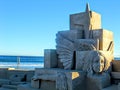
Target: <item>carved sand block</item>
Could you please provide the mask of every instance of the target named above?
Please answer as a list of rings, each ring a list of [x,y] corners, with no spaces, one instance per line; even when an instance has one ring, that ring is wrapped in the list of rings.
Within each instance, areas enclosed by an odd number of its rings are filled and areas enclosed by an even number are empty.
[[[57,47],[62,47],[67,49],[70,50],[74,50],[74,46],[73,41],[70,40],[66,38],[59,34],[58,33],[56,40],[57,46],[55,47],[59,48]]]
[[[56,51],[58,55],[58,62],[60,61],[63,65],[64,69],[71,69],[73,67],[74,59],[74,51],[79,50],[83,51],[88,50],[94,50],[99,49],[99,41],[96,39],[76,39],[70,40],[69,35],[69,34],[68,31],[65,32],[64,30],[63,32],[59,32],[57,35],[56,42],[57,43],[56,47]],[[73,30],[74,31],[69,31],[71,32],[75,31]],[[68,34],[65,34],[67,33],[68,33]],[[66,35],[68,35],[67,37]]]
[[[89,22],[88,18],[86,18],[87,16],[86,17],[86,12],[82,12],[84,13],[71,14],[70,17],[70,30],[77,30],[75,29],[80,30],[84,30],[84,28],[87,22],[88,24]]]
[[[25,74],[14,74],[16,75],[12,75],[8,78],[12,81],[15,82],[21,82],[26,80],[26,76],[28,75]]]
[[[31,80],[31,87],[38,89],[40,88],[40,84],[41,84],[40,80]]]
[[[53,89],[54,90],[53,88],[55,88],[55,83],[57,75],[57,72],[53,69],[41,69],[43,68],[39,69],[41,68],[36,68],[35,73],[36,74],[32,77],[31,81],[31,83],[32,81],[31,86],[37,89],[41,89],[42,87],[42,90],[50,90],[50,88],[47,86],[46,86],[49,82],[49,85],[53,85],[50,87],[53,87],[51,90]],[[46,83],[45,84],[46,81],[50,81]],[[53,84],[54,82],[54,86]],[[50,84],[50,82],[51,82],[51,83]],[[48,88],[49,89],[47,89],[47,88]]]
[[[111,76],[112,78],[120,80],[120,72],[111,72]]]
[[[74,44],[74,42],[70,40],[69,39],[64,37],[60,34],[57,34],[56,43],[57,43],[56,47],[56,51],[58,55],[58,62],[59,62],[63,65],[64,69],[71,69],[72,67],[73,58],[73,54],[75,49]]]
[[[101,90],[119,90],[117,86],[118,85],[114,85],[114,84],[110,86],[103,89]]]
[[[113,50],[114,46],[113,39],[113,33],[110,31],[106,31],[108,30],[101,29],[101,15],[92,11],[91,12],[88,4],[87,4],[85,12],[70,15],[70,30],[64,31],[59,31],[56,35],[56,50],[45,50],[45,68],[43,69],[36,69],[35,71],[35,75],[33,76],[31,86],[37,89],[46,90],[102,90],[107,87],[111,84],[110,81],[111,63],[113,59]]]
[[[54,49],[45,49],[44,52],[44,68],[56,68],[58,64],[57,55],[56,50]]]
[[[82,51],[95,50],[100,47],[97,45],[98,43],[96,39],[77,39],[77,41],[76,39],[74,43],[76,50],[74,51]]]
[[[100,30],[95,30],[91,31],[94,33],[92,34],[93,36],[92,35],[93,39],[99,39],[100,49],[100,50],[109,51],[113,51],[114,46],[113,39],[113,33],[110,31],[102,29],[98,29]]]
[[[35,88],[39,88],[38,87],[43,90],[75,90],[80,89],[84,90],[85,88],[85,79],[84,81],[85,77],[85,73],[81,71],[77,70],[71,70],[55,69],[36,69],[35,72],[35,74],[33,78],[31,79],[34,81],[38,81],[35,83],[32,83],[37,85],[38,86],[33,85],[32,85],[32,87],[34,86],[34,89]],[[47,88],[46,85],[48,85],[48,82],[50,85],[53,85],[49,87],[53,87],[53,89],[51,89],[47,86]],[[39,83],[38,80],[39,80],[41,81]]]
[[[87,81],[86,79],[87,85],[87,90],[100,90],[104,88],[109,86],[111,81],[109,73],[111,68],[111,63],[113,59],[112,53],[109,51],[76,51],[76,69],[80,70],[84,70],[82,71],[87,72]]]
[[[89,30],[90,28],[93,29],[97,29],[101,28],[101,15],[95,12],[91,11],[86,11],[88,12],[84,12],[75,14],[71,14],[70,17],[70,30],[76,30],[74,29],[81,30]],[[93,27],[90,26],[91,24],[92,26]]]
[[[64,57],[65,55],[62,54],[61,55],[59,55],[59,57],[58,57],[56,49],[46,49],[44,50],[44,68],[63,68],[63,65],[58,58],[61,58]],[[67,52],[62,49],[59,48],[58,52],[59,51],[59,53],[62,53],[62,52]],[[68,57],[68,55],[66,55]],[[69,51],[67,50],[67,51]],[[70,52],[71,53],[71,52]],[[64,54],[65,54],[65,53]]]
[[[73,30],[75,31],[59,31],[56,35],[56,39],[57,47],[56,45],[57,49],[61,49],[63,48],[63,50],[66,49],[68,49],[68,51],[71,50],[73,51],[74,49],[74,45],[73,44],[74,40],[83,38],[83,31],[77,30]],[[60,50],[58,50],[58,51],[59,51]]]
[[[120,60],[116,60],[112,61],[112,66],[113,72],[120,72]]]
[[[0,86],[4,85],[8,85],[12,82],[10,80],[6,79],[0,79]]]
[[[112,70],[111,74],[112,82],[113,84],[117,84],[120,83],[120,61],[118,60],[113,60],[112,63]],[[119,85],[118,84],[118,86],[119,86]]]
[[[87,85],[87,90],[102,90],[102,89],[110,86],[111,84],[111,79],[109,74],[107,73],[101,73],[103,74],[98,74],[100,75],[95,74],[91,76],[87,77],[86,81],[87,83],[87,84],[86,87]]]
[[[56,35],[60,34],[61,35],[65,38],[69,40],[74,41],[76,39],[80,39],[84,38],[84,34],[83,30],[73,30],[75,31],[71,30],[68,30],[64,31],[59,31]]]
[[[117,84],[120,83],[120,72],[111,72],[112,83],[115,84],[119,85]]]
[[[87,3],[86,10],[87,11],[80,13],[70,15],[70,30],[84,30],[85,37],[87,40],[90,36],[90,30],[100,29],[101,27],[101,15],[95,12],[91,11],[90,10],[89,6]]]
[[[113,59],[113,54],[109,51],[76,51],[76,69],[78,70],[82,70],[89,73],[94,74],[92,73],[97,73],[101,72],[108,71],[111,65],[111,63]]]
[[[118,85],[118,90],[120,90],[120,82]]]
[[[39,90],[41,89],[37,89],[30,86],[32,85],[28,84],[21,84],[17,86],[17,90]]]
[[[8,69],[10,68],[0,68],[0,76],[2,79],[6,79],[7,77]]]

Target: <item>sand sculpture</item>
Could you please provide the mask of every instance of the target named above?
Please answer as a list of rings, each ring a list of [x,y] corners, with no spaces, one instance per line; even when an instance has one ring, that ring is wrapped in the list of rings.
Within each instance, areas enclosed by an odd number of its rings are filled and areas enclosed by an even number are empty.
[[[38,67],[35,71],[35,74],[32,80],[31,86],[37,89],[44,90],[102,90],[102,89],[111,85],[110,73],[111,71],[111,63],[113,59],[113,49],[114,47],[113,34],[111,31],[105,30],[101,28],[101,18],[100,14],[97,13],[90,10],[89,5],[87,4],[85,12],[70,15],[70,30],[63,31],[59,31],[56,35],[56,48],[55,50],[51,49],[46,49],[45,52],[44,59],[45,57],[44,68],[42,69],[38,69]]]

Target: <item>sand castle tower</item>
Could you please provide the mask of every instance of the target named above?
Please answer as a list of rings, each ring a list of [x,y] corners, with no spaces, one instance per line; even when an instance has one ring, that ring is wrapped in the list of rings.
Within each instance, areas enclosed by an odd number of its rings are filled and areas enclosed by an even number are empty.
[[[33,76],[31,84],[33,88],[36,88],[36,90],[101,90],[106,87],[110,85],[110,78],[111,66],[111,62],[113,59],[113,50],[114,45],[113,38],[113,33],[110,31],[101,28],[101,15],[95,12],[91,11],[89,6],[87,3],[85,12],[83,12],[75,14],[71,14],[70,17],[70,30],[63,31],[59,31],[56,35],[56,49],[46,49],[44,53],[44,68],[40,69],[41,68],[36,68],[34,78]]]

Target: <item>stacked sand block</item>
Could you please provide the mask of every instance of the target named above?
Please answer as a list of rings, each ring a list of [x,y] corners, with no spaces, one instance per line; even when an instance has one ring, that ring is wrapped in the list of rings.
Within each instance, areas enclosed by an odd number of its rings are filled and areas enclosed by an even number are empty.
[[[113,52],[114,45],[113,40],[113,33],[110,31],[102,29],[98,29],[100,30],[96,30],[92,31],[93,35],[92,33],[93,36],[92,36],[94,39],[98,39],[99,41],[99,50],[108,51],[112,51]]]
[[[45,57],[44,58],[44,68],[56,68],[58,64],[57,59],[57,54],[55,49],[48,49],[44,50],[44,56],[47,56]]]
[[[8,74],[7,75],[7,71],[10,69],[8,68],[0,68],[0,78],[2,79],[6,79]]]
[[[18,90],[59,90],[60,87],[61,89],[62,90],[62,89],[66,88],[69,90],[77,90],[81,88],[83,90],[85,90],[86,86],[85,88],[85,73],[81,71],[75,70],[71,70],[55,69],[44,69],[36,68],[34,77],[33,77],[31,81],[31,85],[29,84],[20,85],[18,86]],[[63,87],[64,84],[64,88]]]
[[[111,66],[110,62],[111,62],[113,58],[108,58],[108,57],[110,54],[110,52],[106,51],[76,51],[76,68],[77,70],[81,70],[87,72],[88,72],[88,74],[86,78],[87,86],[87,90],[100,90],[107,87],[111,85],[111,79],[109,74],[103,72],[107,70],[111,68],[108,68]],[[104,58],[107,58],[105,59],[101,59],[100,62],[98,58],[97,60],[97,62],[95,58],[97,58],[97,53],[102,53]],[[93,74],[95,73],[99,73],[97,68],[98,68],[99,64],[100,65],[99,69],[103,70],[102,71],[100,71],[104,73],[102,73],[100,74]],[[105,62],[109,63],[106,65]],[[101,69],[102,67],[104,69]]]
[[[56,35],[56,49],[46,49],[44,53],[44,59],[45,57],[44,64],[44,68],[42,69],[36,69],[33,77],[31,81],[31,87],[34,88],[44,90],[95,90],[103,90],[103,89],[111,86],[111,79],[110,75],[111,69],[111,63],[113,60],[114,45],[113,34],[112,32],[107,30],[101,29],[101,15],[95,12],[91,11],[90,10],[88,4],[86,7],[86,11],[84,12],[70,15],[70,30],[63,31],[59,31]],[[24,86],[21,87],[24,88]]]
[[[8,70],[8,74],[7,78],[12,81],[15,82],[30,82],[32,77],[34,74],[34,70]]]
[[[39,89],[39,88],[43,90],[58,90],[55,88],[62,88],[63,85],[65,85],[64,88],[68,88],[68,90],[76,90],[80,88],[83,90],[85,89],[85,73],[81,71],[75,70],[71,70],[55,69],[41,69],[37,68],[35,71],[35,74],[33,78],[32,79],[32,87]]]
[[[112,63],[112,71],[115,72],[120,72],[120,60],[114,60]]]
[[[17,90],[40,90],[42,89],[38,89],[31,87],[31,86],[30,82],[29,84],[24,84],[18,85]]]
[[[108,87],[101,90],[119,90],[117,86],[118,85],[112,85]]]
[[[90,10],[90,14],[89,11],[85,12],[75,14],[71,14],[70,17],[70,30],[76,30],[74,29],[82,30],[86,29],[84,30],[89,30],[91,27],[92,30],[96,29],[100,29],[101,27],[101,15],[95,12],[91,11]]]
[[[0,88],[1,86],[0,90],[17,90],[17,86],[22,84],[29,83],[30,83],[31,79],[34,74],[34,71],[32,70],[16,70],[13,68],[0,68],[0,76],[1,74],[0,79]]]
[[[118,60],[114,60],[112,63],[112,72],[111,73],[112,83],[118,85],[118,88],[120,86],[119,82],[120,84],[120,61]]]
[[[0,87],[3,85],[9,85],[10,84],[10,80],[8,78],[8,72],[9,68],[0,68]]]
[[[15,81],[21,81],[22,78],[26,77],[26,82],[30,82],[31,80],[31,78],[34,74],[34,70],[16,70],[13,68],[0,68],[0,79],[6,79],[10,80],[11,78],[11,82],[12,81],[17,80]],[[16,75],[16,79],[15,78]],[[17,78],[17,76],[18,76],[18,77]],[[21,78],[21,79],[20,80],[20,78]],[[13,79],[14,79],[15,80],[13,80]]]

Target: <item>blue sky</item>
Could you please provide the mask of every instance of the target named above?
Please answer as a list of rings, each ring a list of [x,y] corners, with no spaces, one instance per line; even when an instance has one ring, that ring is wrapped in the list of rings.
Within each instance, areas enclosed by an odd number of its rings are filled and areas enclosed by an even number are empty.
[[[48,49],[55,48],[55,36],[58,31],[65,30],[69,30],[69,14],[77,13],[82,12],[85,10],[85,6],[88,1],[92,10],[97,12],[101,14],[102,16],[102,28],[104,28],[113,32],[114,32],[115,48],[115,56],[116,56],[120,55],[120,39],[119,41],[120,33],[120,9],[119,11],[120,1],[118,0],[114,1],[106,0],[0,0],[0,54],[5,55],[38,55],[40,56],[44,54],[44,49]]]

